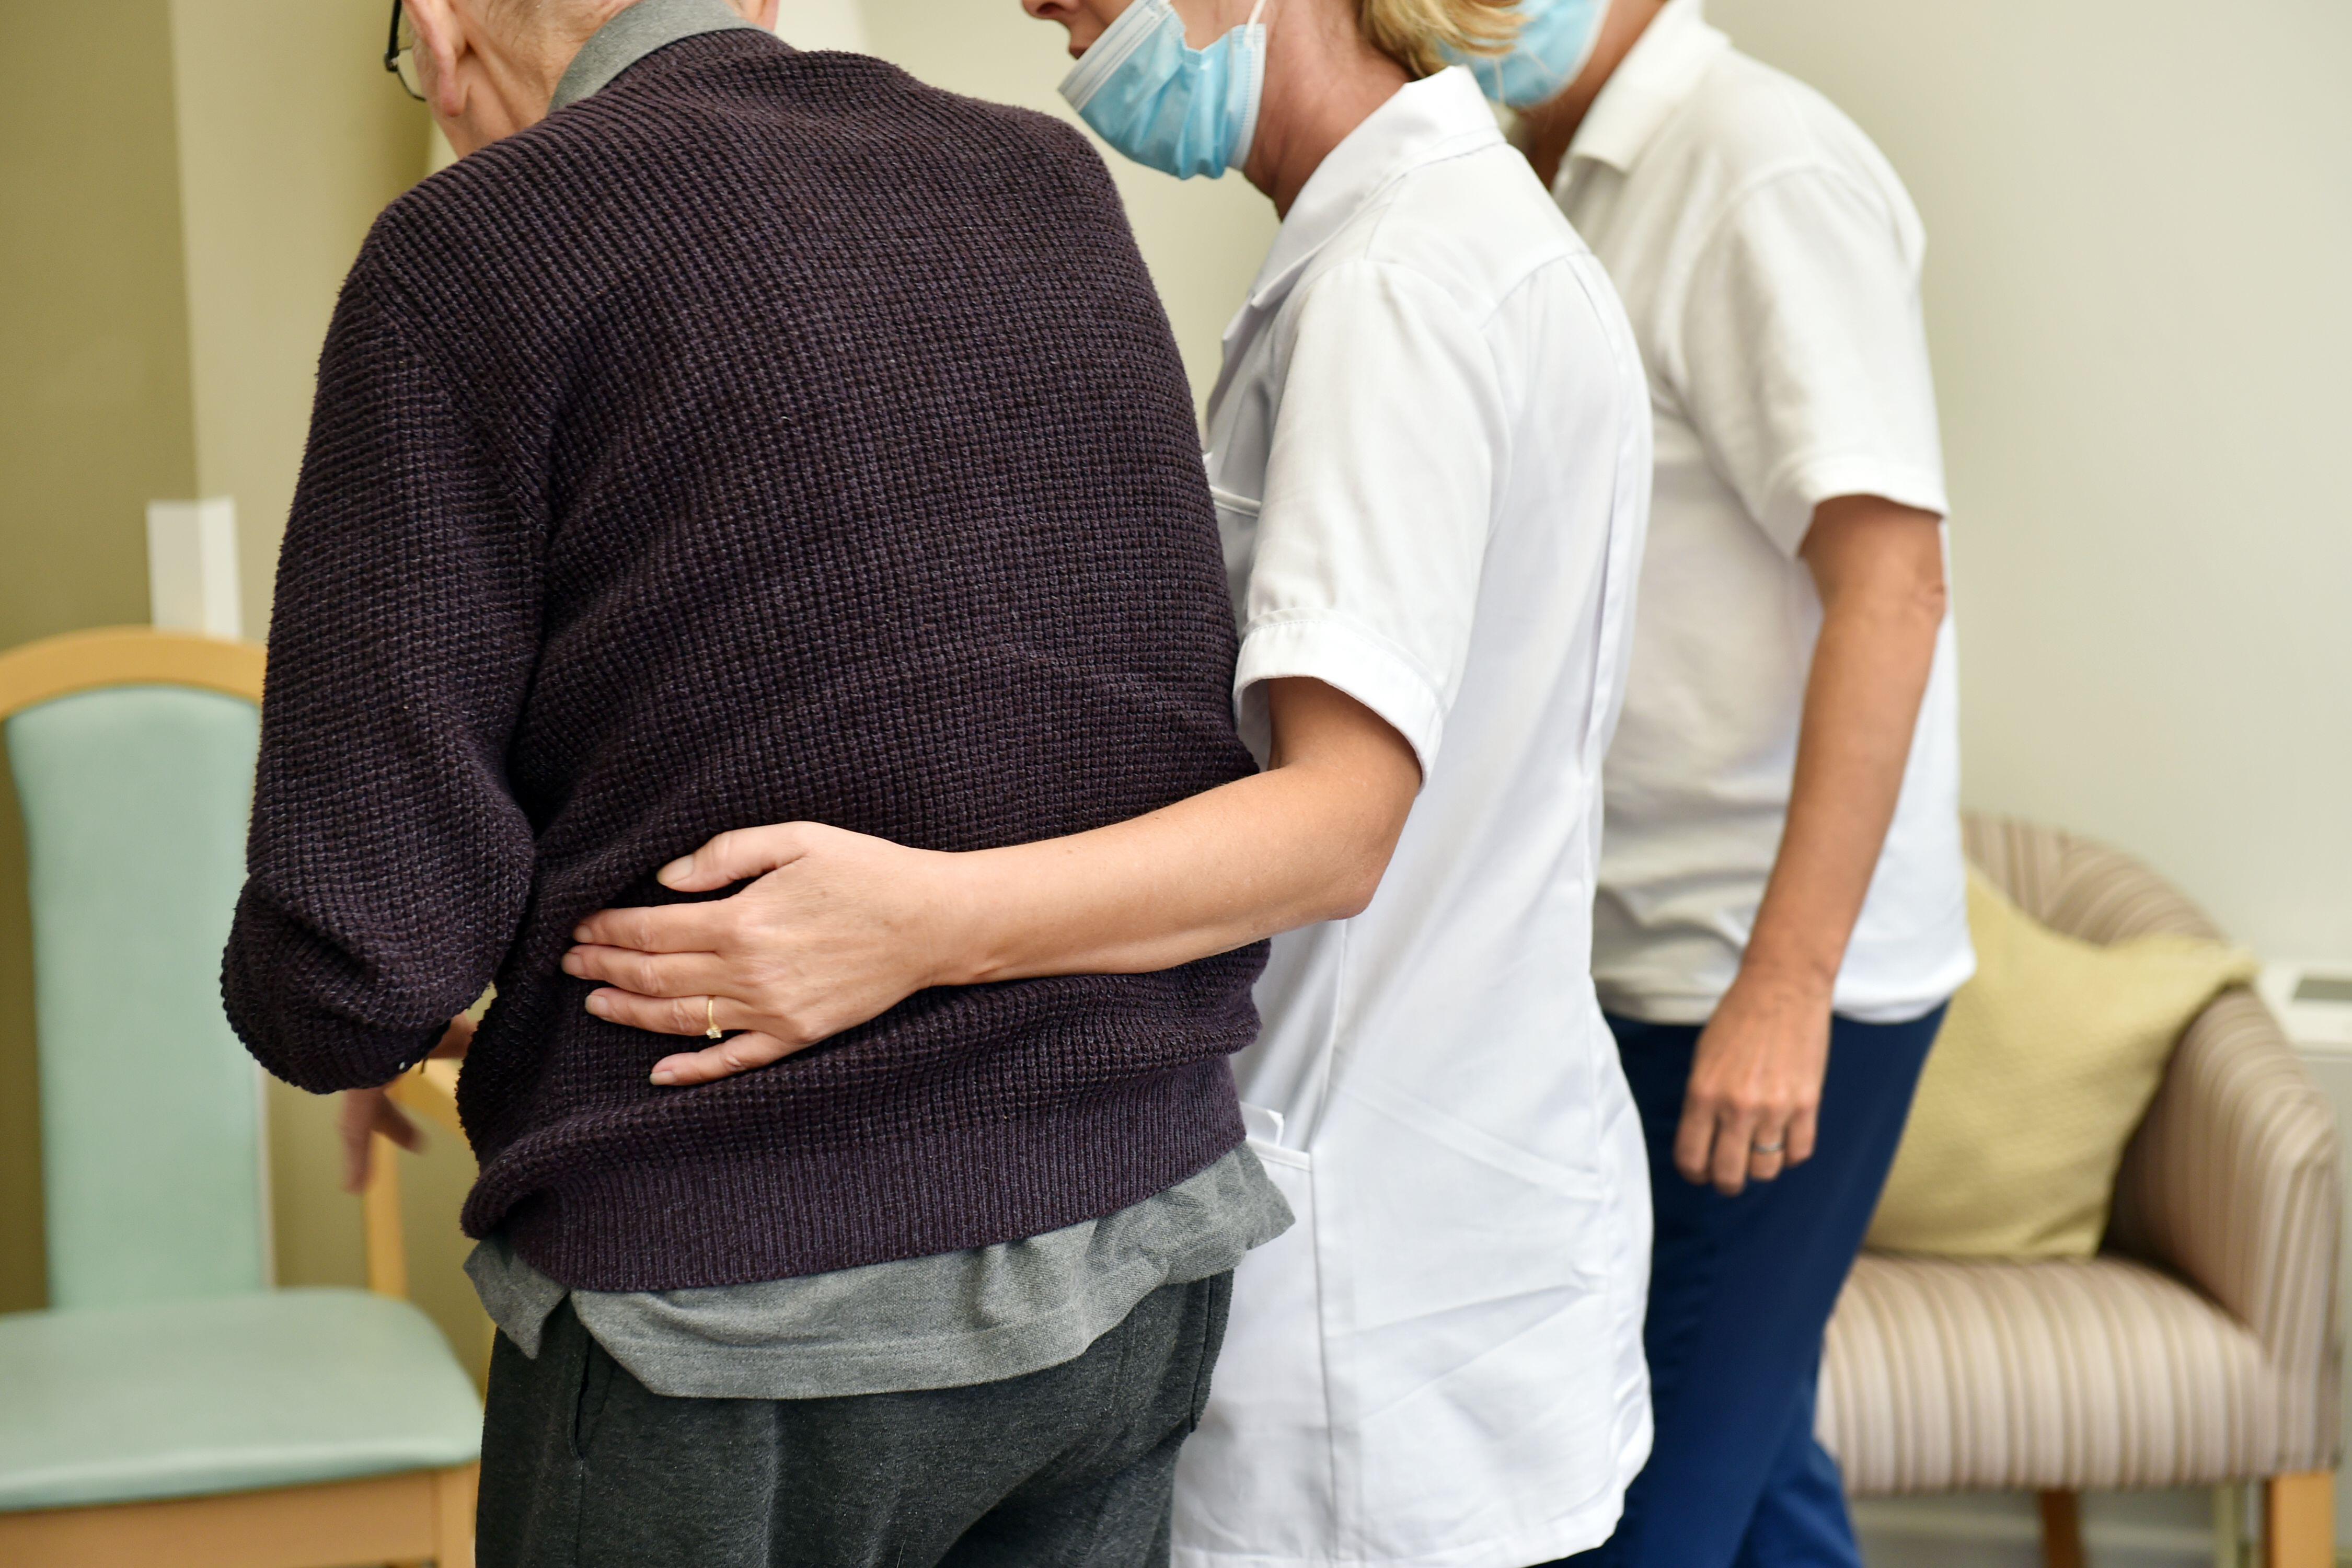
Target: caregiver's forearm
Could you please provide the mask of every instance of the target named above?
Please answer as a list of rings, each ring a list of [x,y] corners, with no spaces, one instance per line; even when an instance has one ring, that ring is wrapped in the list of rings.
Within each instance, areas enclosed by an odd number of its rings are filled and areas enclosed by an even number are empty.
[[[1820,507],[1801,553],[1821,592],[1823,618],[1806,689],[1789,813],[1782,839],[1742,969],[1829,996],[1895,814],[1948,600],[1937,516],[1875,497],[1833,499]]]
[[[946,869],[942,984],[967,984],[1065,973],[1150,972],[1181,964],[1300,926],[1360,913],[1379,886],[1421,781],[1417,760],[1404,739],[1368,709],[1317,680],[1293,679],[1269,683],[1275,749],[1269,770],[1112,826],[1045,842],[950,857]]]
[[[1273,682],[1275,753],[1269,770],[1134,820],[1060,839],[999,850],[951,853],[919,849],[814,823],[790,823],[725,832],[658,873],[665,887],[685,893],[746,885],[726,899],[602,910],[581,922],[562,966],[572,977],[601,983],[583,1002],[591,1014],[623,1026],[688,1038],[717,1031],[723,1041],[662,1059],[650,1075],[658,1085],[708,1082],[772,1062],[873,1018],[925,987],[1068,973],[1143,972],[1174,967],[1297,926],[1357,912],[1372,899],[1419,785],[1418,763],[1405,741],[1364,708],[1316,681]]]

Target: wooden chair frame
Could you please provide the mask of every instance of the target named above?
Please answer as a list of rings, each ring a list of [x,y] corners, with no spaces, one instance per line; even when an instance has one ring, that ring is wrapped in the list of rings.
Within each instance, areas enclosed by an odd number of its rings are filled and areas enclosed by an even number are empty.
[[[474,1568],[474,1507],[478,1465],[205,1497],[0,1513],[0,1563],[29,1568],[142,1568],[166,1562],[177,1568],[331,1568],[356,1563],[436,1563],[439,1568]],[[266,658],[259,646],[138,627],[116,627],[53,637],[0,655],[0,721],[22,710],[78,692],[129,685],[185,685],[260,702]],[[381,1138],[362,1206],[369,1289],[404,1299],[408,1279],[394,1147]],[[456,1063],[432,1061],[394,1087],[398,1102],[460,1133],[455,1105]]]
[[[2335,1472],[2326,1471],[2266,1477],[2259,1482],[2263,1493],[2263,1523],[2257,1549],[2260,1568],[2328,1568],[2338,1560],[2335,1537]],[[2044,1568],[2087,1568],[2089,1559],[2083,1542],[2079,1493],[2068,1491],[2045,1491],[2038,1494]],[[2230,1511],[2234,1524],[2236,1509]]]

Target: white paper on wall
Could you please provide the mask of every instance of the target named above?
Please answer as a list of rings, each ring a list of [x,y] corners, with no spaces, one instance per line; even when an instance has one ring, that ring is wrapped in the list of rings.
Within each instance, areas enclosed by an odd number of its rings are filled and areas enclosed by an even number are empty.
[[[235,503],[232,498],[222,497],[198,500],[152,500],[147,508],[151,622],[158,628],[232,639],[242,636]]]

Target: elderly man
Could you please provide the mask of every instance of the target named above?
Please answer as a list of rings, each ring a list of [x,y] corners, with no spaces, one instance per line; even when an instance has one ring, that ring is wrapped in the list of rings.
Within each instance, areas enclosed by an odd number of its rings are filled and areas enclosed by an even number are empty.
[[[1069,976],[919,994],[818,1049],[724,1083],[666,1086],[667,1039],[595,1016],[561,956],[592,910],[670,900],[655,872],[731,825],[812,817],[931,850],[987,849],[1118,823],[1252,773],[1227,706],[1235,638],[1182,371],[1105,171],[1077,134],[1045,118],[931,91],[877,60],[795,52],[716,0],[408,0],[405,74],[465,158],[393,205],[350,274],[323,355],[311,436],[280,568],[249,871],[224,970],[230,1016],[265,1066],[312,1091],[373,1093],[433,1049],[449,1016],[497,982],[459,1095],[482,1173],[466,1210],[478,1286],[501,1330],[491,1373],[479,1531],[485,1564],[1122,1563],[1164,1561],[1171,1471],[1206,1392],[1234,1262],[1289,1218],[1249,1152],[1225,1057],[1253,1039],[1256,944],[1145,977]]]

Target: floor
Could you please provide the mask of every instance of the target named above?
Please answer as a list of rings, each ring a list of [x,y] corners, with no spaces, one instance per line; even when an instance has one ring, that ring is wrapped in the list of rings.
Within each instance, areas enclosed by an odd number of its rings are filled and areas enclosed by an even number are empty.
[[[1936,1498],[1864,1500],[1853,1510],[1868,1568],[2041,1568],[2038,1512],[2031,1495],[1992,1494]],[[2200,1489],[2127,1494],[2093,1494],[2084,1499],[2084,1539],[2093,1568],[2214,1568],[2230,1561],[2218,1553],[2214,1499],[2210,1491]]]

